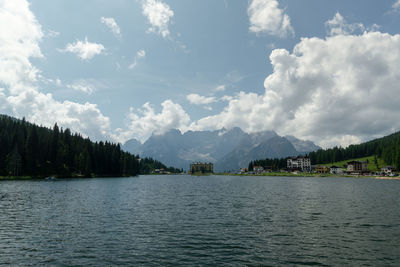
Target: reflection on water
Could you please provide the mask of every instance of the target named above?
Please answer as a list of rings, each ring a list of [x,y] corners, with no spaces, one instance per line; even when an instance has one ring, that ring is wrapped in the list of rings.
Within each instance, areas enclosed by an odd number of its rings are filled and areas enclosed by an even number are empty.
[[[5,181],[0,183],[0,264],[16,265],[172,265],[298,265],[359,265],[384,266],[400,264],[400,217],[399,200],[400,182],[368,179],[332,178],[237,177],[219,176],[191,177],[187,176],[142,176],[138,178],[64,180],[51,182],[39,181]]]

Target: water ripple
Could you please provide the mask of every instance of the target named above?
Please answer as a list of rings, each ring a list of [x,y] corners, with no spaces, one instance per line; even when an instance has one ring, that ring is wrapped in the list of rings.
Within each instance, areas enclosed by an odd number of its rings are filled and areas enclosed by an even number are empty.
[[[186,266],[190,265],[259,266],[295,265],[320,266],[344,266],[349,265],[400,266],[400,215],[398,194],[400,185],[397,181],[377,181],[354,179],[328,179],[265,177],[237,177],[215,176],[201,177],[179,176],[146,176],[138,178],[64,180],[53,182],[21,181],[4,181],[0,183],[0,265],[72,265],[76,266],[105,265]]]

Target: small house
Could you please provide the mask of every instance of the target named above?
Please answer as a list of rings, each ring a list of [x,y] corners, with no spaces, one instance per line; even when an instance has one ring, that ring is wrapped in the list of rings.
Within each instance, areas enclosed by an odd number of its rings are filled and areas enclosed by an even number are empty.
[[[329,167],[325,166],[316,166],[315,171],[315,172],[320,173],[329,173],[330,170]]]
[[[333,174],[343,174],[343,170],[342,167],[336,166],[331,166],[330,169],[330,173]]]

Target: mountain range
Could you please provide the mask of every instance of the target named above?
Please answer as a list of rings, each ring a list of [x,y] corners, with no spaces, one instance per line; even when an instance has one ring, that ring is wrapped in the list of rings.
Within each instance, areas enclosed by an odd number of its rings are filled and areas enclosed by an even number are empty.
[[[138,141],[134,139],[128,140],[121,148],[130,153],[138,154],[142,157],[152,157],[162,162],[167,165],[187,170],[191,162],[201,161],[214,163],[214,170],[219,172],[237,170],[242,167],[247,167],[251,160],[270,158],[279,158],[304,154],[321,148],[310,141],[300,140],[293,136],[279,136],[275,131],[266,131],[248,134],[243,131],[240,128],[236,127],[229,130],[224,129],[212,131],[189,131],[182,134],[179,130],[173,129],[168,131],[161,135],[153,134],[147,141],[142,144]]]

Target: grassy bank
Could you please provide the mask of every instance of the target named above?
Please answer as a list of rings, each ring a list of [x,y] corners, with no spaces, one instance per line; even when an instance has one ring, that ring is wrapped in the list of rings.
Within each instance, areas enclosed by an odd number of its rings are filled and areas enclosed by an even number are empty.
[[[347,162],[354,161],[367,161],[367,167],[369,171],[379,171],[381,167],[382,168],[388,165],[381,158],[377,158],[377,162],[378,166],[376,165],[375,160],[375,156],[369,156],[367,157],[357,158],[348,160],[340,161],[332,163],[323,164],[319,164],[317,165],[331,167],[331,166],[335,166],[342,167],[347,166]]]

